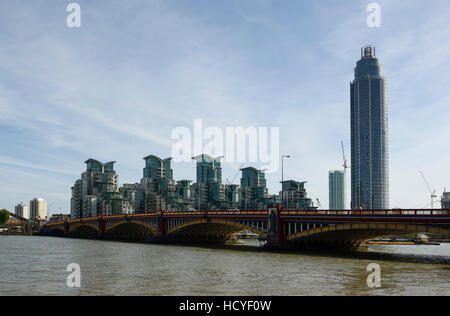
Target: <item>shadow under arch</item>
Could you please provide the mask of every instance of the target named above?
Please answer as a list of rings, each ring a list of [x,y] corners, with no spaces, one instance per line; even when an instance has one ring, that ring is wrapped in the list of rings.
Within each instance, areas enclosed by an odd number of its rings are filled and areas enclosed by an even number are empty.
[[[64,236],[65,234],[64,228],[58,227],[47,228],[47,234],[51,236]]]
[[[228,240],[235,234],[245,230],[248,230],[262,237],[266,237],[267,233],[246,225],[231,221],[218,219],[202,219],[200,220],[196,220],[179,225],[173,228],[168,231],[168,239],[171,240],[181,242],[185,241],[188,242],[222,242]]]
[[[79,229],[87,229],[88,227],[91,228],[97,232],[98,232],[98,227],[95,225],[91,223],[86,223],[82,222],[84,223],[78,223],[70,226],[69,233],[71,233],[76,230]]]
[[[363,224],[344,224],[320,227],[297,233],[286,236],[286,240],[288,245],[295,248],[312,248],[331,249],[342,250],[340,249],[356,250],[362,242],[372,239],[412,233],[430,233],[444,235],[450,235],[450,229],[423,225],[396,224],[382,223],[365,223]]]
[[[88,224],[79,224],[71,228],[69,233],[71,237],[82,238],[93,238],[98,236],[98,230],[95,226]]]
[[[153,237],[157,236],[157,231],[154,227],[142,222],[136,221],[122,221],[108,227],[105,231],[104,238],[108,239],[127,240],[144,240]]]

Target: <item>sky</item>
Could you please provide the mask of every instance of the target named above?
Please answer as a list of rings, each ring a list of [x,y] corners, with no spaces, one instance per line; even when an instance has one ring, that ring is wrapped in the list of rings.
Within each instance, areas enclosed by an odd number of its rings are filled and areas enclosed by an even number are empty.
[[[120,184],[140,182],[144,165],[143,157],[152,154],[165,158],[170,156],[174,141],[170,135],[177,126],[193,130],[194,119],[202,119],[204,127],[280,127],[280,154],[290,155],[284,166],[284,178],[306,182],[309,197],[320,200],[323,208],[328,208],[328,170],[342,169],[341,140],[345,145],[347,158],[350,162],[350,103],[349,86],[362,45],[374,44],[388,82],[389,107],[390,207],[413,208],[430,207],[430,194],[418,170],[423,170],[431,188],[441,195],[445,187],[450,188],[450,76],[450,3],[443,1],[432,2],[423,0],[377,1],[381,9],[381,28],[370,28],[367,24],[367,5],[374,1],[218,0],[185,0],[75,1],[81,6],[81,28],[69,28],[66,24],[68,0],[17,0],[0,2],[0,186],[0,208],[13,210],[15,204],[39,197],[47,200],[50,213],[70,213],[71,187],[85,169],[84,161],[91,158],[105,162],[115,160]],[[172,163],[175,179],[195,179],[195,162]],[[279,193],[281,170],[266,176],[270,193]],[[223,163],[223,179],[233,179],[242,163]],[[350,175],[347,174],[347,205],[350,204]],[[257,167],[259,163],[243,163]]]

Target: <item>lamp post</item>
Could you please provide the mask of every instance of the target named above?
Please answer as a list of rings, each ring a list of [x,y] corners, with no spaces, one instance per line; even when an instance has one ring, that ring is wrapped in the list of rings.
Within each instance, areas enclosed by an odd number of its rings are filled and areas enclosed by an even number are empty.
[[[284,185],[283,187],[284,181],[284,158],[290,158],[290,155],[282,155],[282,183],[281,181],[282,187],[282,197],[281,195],[282,200],[282,204],[283,208],[285,207],[284,198]]]

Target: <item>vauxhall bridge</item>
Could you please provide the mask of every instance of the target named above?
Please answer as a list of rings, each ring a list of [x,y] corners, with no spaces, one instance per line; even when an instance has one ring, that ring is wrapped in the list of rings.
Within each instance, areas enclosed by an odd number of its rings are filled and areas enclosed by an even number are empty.
[[[329,210],[285,210],[281,207],[266,210],[244,211],[205,211],[171,212],[160,211],[153,213],[104,216],[49,223],[44,226],[44,235],[121,240],[148,240],[196,243],[201,242],[224,242],[235,234],[244,230],[249,230],[267,241],[266,245],[270,247],[291,248],[355,249],[364,241],[375,238],[414,233],[429,233],[450,236],[450,209],[440,210],[354,210],[343,211]]]

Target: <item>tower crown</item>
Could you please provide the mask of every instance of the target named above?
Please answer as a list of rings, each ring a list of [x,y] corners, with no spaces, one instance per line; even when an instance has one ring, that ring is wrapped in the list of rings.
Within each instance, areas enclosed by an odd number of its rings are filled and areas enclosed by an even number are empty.
[[[368,45],[361,48],[361,58],[374,58],[376,56],[375,51],[375,46],[371,45]]]

